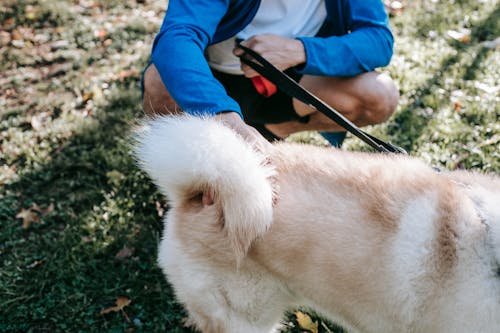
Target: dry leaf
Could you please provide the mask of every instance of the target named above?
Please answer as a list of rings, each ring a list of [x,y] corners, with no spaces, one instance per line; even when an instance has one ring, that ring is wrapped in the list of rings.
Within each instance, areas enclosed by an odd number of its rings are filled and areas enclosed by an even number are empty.
[[[38,11],[35,7],[31,5],[27,5],[25,8],[25,17],[29,20],[34,20],[38,18]]]
[[[93,241],[91,237],[87,236],[82,236],[81,238],[81,242],[84,243],[89,243]]]
[[[32,269],[42,264],[43,264],[44,260],[43,259],[41,260],[35,260],[34,262],[27,266],[27,268]]]
[[[310,316],[299,311],[298,310],[295,314],[298,323],[300,328],[303,329],[310,331],[312,333],[318,333],[318,322],[313,322]]]
[[[121,181],[126,178],[122,173],[116,170],[114,170],[107,172],[106,175],[110,183],[115,186],[119,186]]]
[[[54,204],[52,203],[45,209],[40,208],[36,203],[33,203],[31,209],[32,210],[37,212],[43,215],[50,213],[54,211]]]
[[[43,215],[50,213],[54,210],[54,204],[52,203],[45,209],[40,208],[36,203],[33,203],[31,207],[28,209],[21,209],[21,211],[16,215],[16,219],[17,218],[23,219],[22,229],[28,229],[32,223],[36,223],[40,222],[40,216]]]
[[[93,97],[93,92],[87,92],[85,93],[84,94],[82,98],[84,103],[85,102],[86,102],[92,99]]]
[[[102,314],[106,314],[112,312],[124,311],[122,310],[131,303],[131,300],[125,297],[121,297],[121,296],[116,298],[116,305],[112,307],[103,310],[102,309],[100,313]]]
[[[70,44],[69,43],[67,40],[56,40],[58,41],[54,41],[49,44],[51,50],[54,51],[61,49],[66,49],[68,48]]]
[[[15,25],[15,19],[12,17],[8,18],[6,18],[2,23],[3,28],[7,30],[8,30],[14,27]]]
[[[108,34],[108,32],[107,31],[103,29],[98,29],[100,30],[95,30],[94,32],[94,36],[97,38],[103,38],[107,36]]]
[[[133,255],[134,249],[131,249],[125,246],[115,255],[116,258],[121,259],[125,259]]]
[[[469,29],[460,29],[459,31],[453,30],[451,30],[447,31],[447,35],[455,40],[460,42],[463,43],[469,43],[471,40],[471,30]]]
[[[14,40],[23,40],[23,37],[20,31],[16,29],[17,30],[14,30],[11,34],[11,39]]]
[[[38,214],[31,209],[25,209],[23,208],[15,217],[23,220],[22,227],[24,229],[28,229],[32,223],[38,223],[40,220]]]
[[[38,130],[42,129],[43,125],[50,117],[50,113],[48,112],[42,112],[32,117],[30,122],[32,127],[35,131],[40,131]]]

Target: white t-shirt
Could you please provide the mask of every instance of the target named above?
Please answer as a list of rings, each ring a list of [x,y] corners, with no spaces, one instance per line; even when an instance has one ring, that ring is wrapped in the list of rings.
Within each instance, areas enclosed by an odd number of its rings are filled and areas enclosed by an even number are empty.
[[[299,37],[310,37],[316,35],[324,21],[327,15],[324,0],[261,0],[261,3],[253,20],[241,31],[234,37],[222,42],[209,46],[206,51],[207,59],[210,67],[222,72],[233,74],[242,74],[239,58],[233,55],[232,51],[235,45],[235,38],[247,39],[255,35],[261,34],[270,33],[290,38]]]

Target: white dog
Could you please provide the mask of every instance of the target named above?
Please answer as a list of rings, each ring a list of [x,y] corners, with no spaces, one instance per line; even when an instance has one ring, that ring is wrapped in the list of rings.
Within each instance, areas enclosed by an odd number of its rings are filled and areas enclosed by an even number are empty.
[[[152,119],[138,134],[137,156],[141,164],[171,203],[171,208],[165,218],[165,229],[159,252],[159,263],[178,298],[188,311],[190,323],[203,333],[224,333],[271,332],[287,309],[300,305],[307,306],[354,332],[491,332],[500,333],[500,180],[496,177],[464,172],[439,173],[418,160],[409,157],[380,154],[356,153],[304,145],[282,143],[274,145],[267,162],[234,132],[214,120],[183,116]]]

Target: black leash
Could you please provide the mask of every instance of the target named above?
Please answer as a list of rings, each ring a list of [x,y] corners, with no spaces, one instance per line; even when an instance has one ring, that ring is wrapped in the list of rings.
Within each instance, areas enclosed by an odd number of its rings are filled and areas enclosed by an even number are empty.
[[[277,86],[282,91],[288,95],[299,100],[307,105],[316,109],[324,114],[339,125],[378,151],[388,153],[395,153],[408,154],[404,149],[389,142],[384,141],[363,131],[337,111],[317,97],[312,94],[301,86],[287,75],[278,69],[259,54],[251,49],[239,44],[237,46],[246,52],[240,56],[240,60]]]

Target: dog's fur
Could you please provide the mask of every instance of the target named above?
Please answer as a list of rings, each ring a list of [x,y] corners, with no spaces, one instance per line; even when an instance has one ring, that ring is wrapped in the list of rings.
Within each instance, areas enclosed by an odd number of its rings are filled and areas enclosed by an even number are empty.
[[[137,156],[141,164],[169,200],[171,207],[165,218],[165,229],[159,252],[159,264],[189,314],[190,323],[205,333],[270,332],[280,320],[285,310],[298,305],[308,306],[354,332],[500,332],[500,181],[497,177],[465,172],[439,173],[418,160],[403,156],[349,152],[305,145],[281,143],[274,145],[267,162],[234,132],[214,120],[183,116],[152,119],[138,134]],[[273,207],[273,188],[278,188],[277,201]]]

